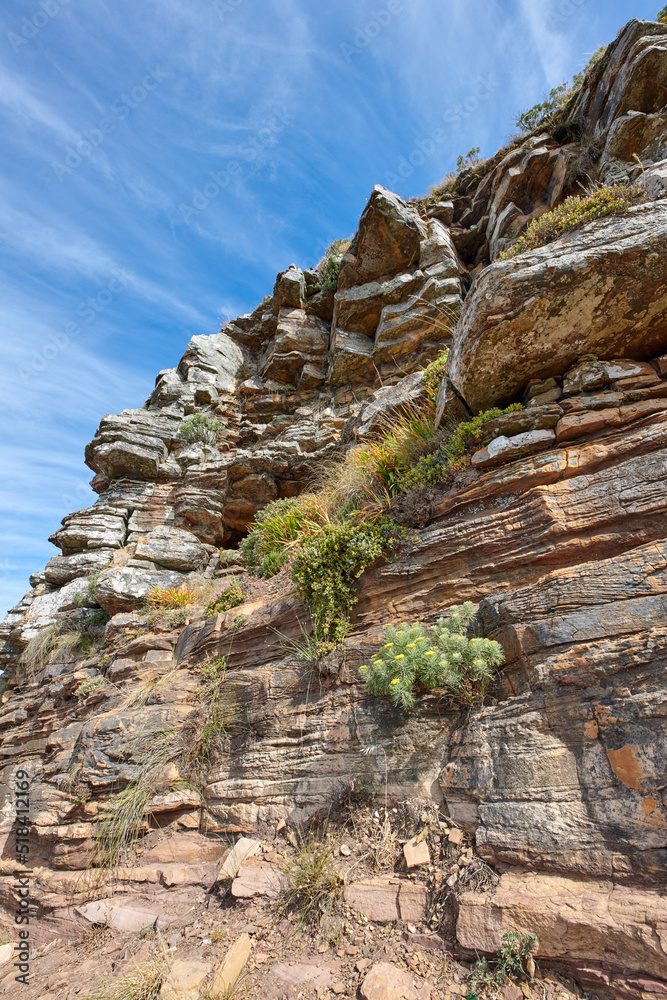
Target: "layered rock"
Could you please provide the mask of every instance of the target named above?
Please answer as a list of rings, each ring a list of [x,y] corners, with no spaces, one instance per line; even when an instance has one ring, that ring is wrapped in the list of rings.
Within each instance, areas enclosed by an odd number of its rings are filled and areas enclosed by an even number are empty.
[[[667,859],[667,732],[664,708],[664,670],[667,653],[667,511],[663,454],[667,445],[666,206],[658,200],[587,226],[539,250],[486,266],[532,219],[568,196],[580,167],[572,120],[563,132],[539,134],[495,158],[484,176],[461,175],[454,200],[424,208],[376,187],[341,266],[338,288],[323,288],[320,273],[292,266],[278,276],[272,296],[210,338],[194,337],[177,367],[160,373],[145,408],[105,417],[86,454],[100,498],[94,506],[67,516],[51,540],[61,549],[0,628],[9,685],[0,710],[4,791],[20,764],[33,778],[35,895],[53,935],[73,920],[71,906],[99,893],[86,879],[100,817],[115,791],[140,774],[129,743],[135,734],[181,728],[197,709],[201,663],[225,656],[230,672],[226,682],[244,722],[196,793],[175,765],[162,773],[146,804],[144,853],[125,875],[128,894],[149,885],[166,894],[180,881],[210,887],[216,836],[237,831],[260,833],[280,822],[294,827],[329,808],[362,775],[380,776],[391,796],[417,798],[458,824],[502,878],[486,893],[465,893],[458,902],[458,946],[493,953],[504,929],[539,933],[539,960],[564,968],[601,996],[645,1000],[667,991],[664,870]],[[424,402],[421,368],[452,344],[437,403],[437,422],[447,426],[491,406],[522,402],[525,407],[487,422],[468,469],[445,488],[429,488],[394,501],[391,513],[409,529],[395,560],[372,566],[360,580],[352,634],[318,674],[306,672],[289,650],[310,621],[285,572],[273,582],[244,581],[251,595],[239,608],[209,618],[190,608],[175,626],[140,614],[151,587],[202,586],[242,570],[220,547],[234,545],[266,503],[302,493],[318,464],[373,436],[402,409]],[[502,643],[507,661],[484,706],[467,711],[438,693],[422,696],[409,716],[367,693],[356,669],[382,642],[383,625],[408,619],[428,623],[465,599],[479,604],[479,630]],[[661,176],[666,27],[632,21],[586,80],[572,112],[603,150],[593,169],[633,176],[635,152]],[[54,622],[86,623],[81,605],[108,611],[104,650],[78,662],[61,650],[34,680],[16,673],[17,656],[29,640]],[[368,883],[365,892],[389,894],[396,917],[419,920],[426,891],[413,915],[402,885]],[[194,414],[215,430],[186,441],[183,423]],[[12,802],[3,790],[3,838],[9,835]],[[172,866],[159,828],[181,860]],[[7,879],[1,900],[8,909],[15,901]],[[1,872],[13,871],[7,847]]]

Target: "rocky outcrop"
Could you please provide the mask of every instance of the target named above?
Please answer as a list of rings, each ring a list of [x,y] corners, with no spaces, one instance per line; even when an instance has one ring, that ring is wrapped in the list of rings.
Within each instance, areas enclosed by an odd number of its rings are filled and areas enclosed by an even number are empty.
[[[451,939],[435,947],[493,953],[505,928],[537,933],[543,966],[564,969],[601,997],[645,1000],[665,993],[667,824],[664,671],[667,653],[667,511],[663,457],[667,446],[666,207],[660,199],[588,225],[543,248],[491,265],[508,240],[570,193],[589,139],[598,145],[590,170],[630,176],[662,176],[666,28],[632,21],[587,78],[565,124],[501,152],[483,172],[460,174],[452,202],[412,205],[376,187],[333,287],[293,265],[278,275],[272,296],[212,337],[193,337],[177,367],[160,373],[146,406],[104,419],[86,454],[100,499],[94,506],[67,516],[51,539],[60,549],[0,628],[8,685],[1,704],[3,905],[12,908],[9,787],[19,764],[33,774],[35,896],[52,936],[86,915],[116,921],[115,909],[87,879],[100,821],[113,795],[141,772],[130,742],[138,733],[183,731],[200,707],[203,662],[227,660],[225,689],[242,720],[196,790],[183,764],[166,766],[150,787],[143,816],[143,853],[123,875],[128,905],[138,891],[167,895],[181,886],[213,888],[222,835],[291,829],[330,809],[360,778],[373,777],[394,801],[418,799],[438,839],[426,844],[416,828],[405,845],[433,861],[433,882],[414,884],[411,873],[371,875],[345,887],[346,903],[369,921],[426,921],[474,859],[485,890],[446,896]],[[422,367],[452,345],[436,404],[437,424],[446,428],[494,405],[524,404],[487,422],[469,464],[445,487],[431,487],[394,499],[390,512],[408,528],[395,559],[374,564],[361,578],[350,637],[315,670],[294,659],[294,644],[309,627],[309,614],[292,590],[287,569],[272,581],[243,580],[249,597],[230,611],[205,618],[203,605],[164,617],[142,613],[152,586],[214,588],[243,571],[238,556],[218,549],[237,545],[257,512],[274,499],[298,496],[323,462],[360,442],[368,442],[400,412],[425,402]],[[428,624],[465,599],[477,603],[479,630],[502,644],[507,660],[485,703],[466,710],[438,693],[421,695],[411,715],[369,695],[356,670],[379,647],[385,625],[406,619]],[[34,678],[15,669],[27,641],[57,621],[86,630],[88,608],[109,613],[103,648],[78,658],[60,648]],[[233,899],[275,894],[282,883],[267,852],[234,872]],[[456,848],[443,870],[433,850]],[[380,978],[370,970],[361,987],[370,995]],[[117,919],[147,921],[145,906]]]
[[[529,381],[562,374],[581,356],[590,352],[603,361],[615,358],[649,358],[667,349],[667,328],[664,315],[664,297],[667,284],[667,204],[653,203],[631,209],[627,216],[614,217],[593,222],[541,248],[522,254],[513,260],[493,265],[481,274],[469,294],[449,359],[451,381],[475,413],[495,405],[505,406],[526,389]]]

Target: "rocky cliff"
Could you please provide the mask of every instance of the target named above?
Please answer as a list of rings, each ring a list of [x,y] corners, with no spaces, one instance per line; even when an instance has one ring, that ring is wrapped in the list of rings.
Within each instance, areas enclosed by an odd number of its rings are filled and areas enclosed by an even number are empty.
[[[258,308],[209,337],[194,337],[176,368],[160,372],[145,407],[105,417],[85,454],[99,501],[66,517],[51,539],[59,550],[0,628],[6,685],[0,717],[3,777],[1,905],[14,912],[11,791],[18,768],[32,774],[33,868],[42,939],[73,934],[85,899],[109,897],[111,888],[87,882],[98,822],[110,798],[135,777],[142,764],[128,751],[133,737],[152,728],[187,726],[205,662],[224,656],[245,726],[206,774],[200,795],[172,773],[145,804],[143,857],[124,874],[123,890],[165,899],[179,887],[214,885],[223,834],[271,835],[329,810],[369,767],[368,748],[386,768],[388,793],[440,811],[499,876],[492,891],[458,893],[450,938],[464,954],[496,952],[504,928],[539,935],[538,956],[545,966],[566,972],[599,996],[640,1000],[667,996],[667,739],[665,669],[667,662],[667,200],[667,25],[632,20],[591,70],[559,121],[459,175],[445,198],[409,203],[376,186],[332,286],[319,272],[288,268]],[[451,352],[438,399],[440,419],[458,422],[492,406],[525,405],[490,421],[464,475],[452,485],[422,489],[395,514],[408,528],[396,558],[375,563],[360,579],[351,635],[318,677],[304,671],[275,636],[298,638],[310,617],[284,572],[268,582],[249,578],[233,551],[267,502],[300,495],[320,463],[374,437],[385,415],[424,398],[421,371],[449,346]],[[507,663],[485,704],[468,713],[436,694],[422,696],[409,715],[368,694],[357,669],[377,648],[386,624],[407,619],[427,623],[466,599],[476,603],[483,634],[502,643]],[[529,225],[586,184],[640,182],[647,196],[628,212],[590,222],[550,243],[508,259],[497,259]],[[243,579],[245,603],[209,618],[196,602],[171,619],[145,615],[150,590],[231,578]],[[101,610],[109,616],[104,645],[84,660],[61,648],[33,677],[18,661],[30,640],[65,621],[84,623]],[[182,426],[198,414],[218,423],[216,435],[188,443]]]

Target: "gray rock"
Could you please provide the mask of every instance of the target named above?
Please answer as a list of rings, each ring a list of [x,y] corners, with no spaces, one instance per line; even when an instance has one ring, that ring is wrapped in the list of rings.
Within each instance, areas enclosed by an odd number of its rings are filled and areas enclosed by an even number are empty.
[[[659,353],[665,346],[663,294],[667,276],[667,205],[659,202],[633,208],[627,215],[602,219],[564,236],[549,245],[487,268],[471,289],[454,339],[448,365],[450,378],[473,412],[509,403],[521,393],[531,378],[561,375],[583,355],[591,353],[604,360],[619,357],[643,359]],[[618,283],[619,268],[624,272],[623,284]]]
[[[556,436],[554,430],[536,430],[518,434],[512,437],[501,436],[492,440],[487,447],[475,453],[471,459],[473,467],[483,469],[492,467],[547,449],[555,442]]]
[[[51,559],[45,568],[44,577],[46,582],[60,586],[80,577],[87,577],[95,574],[107,567],[113,556],[115,550],[109,549],[91,549],[86,551],[67,556],[57,556]]]
[[[148,535],[142,536],[136,541],[135,557],[154,563],[161,567],[182,572],[201,571],[208,562],[209,553],[193,534],[188,531],[177,528],[164,526],[155,528]]]
[[[95,588],[95,598],[99,605],[111,615],[138,609],[142,607],[152,587],[177,587],[183,584],[186,578],[183,574],[171,571],[132,568],[133,567],[113,567],[101,573]]]
[[[421,242],[427,235],[425,225],[416,212],[397,196],[380,185],[376,185],[360,220],[358,235],[351,248],[342,260],[339,278],[339,290],[404,271],[418,262]]]

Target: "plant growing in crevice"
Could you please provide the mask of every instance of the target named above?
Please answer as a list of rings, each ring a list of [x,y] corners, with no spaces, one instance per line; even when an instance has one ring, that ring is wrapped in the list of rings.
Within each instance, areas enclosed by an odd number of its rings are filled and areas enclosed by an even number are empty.
[[[179,436],[185,443],[200,443],[211,446],[215,444],[225,429],[224,424],[203,413],[199,412],[182,422],[178,431]]]
[[[433,401],[437,398],[442,378],[447,375],[447,367],[449,355],[449,348],[446,348],[442,354],[434,361],[427,366],[422,373],[422,383],[426,392]]]
[[[114,870],[122,864],[130,864],[134,847],[143,827],[150,819],[150,800],[161,789],[174,787],[174,780],[164,773],[169,764],[175,765],[179,773],[178,785],[201,791],[208,769],[224,751],[226,742],[239,727],[237,706],[233,695],[224,688],[226,661],[222,658],[203,663],[201,670],[201,684],[195,709],[178,729],[173,726],[159,726],[131,738],[125,749],[125,757],[138,765],[138,773],[110,800],[97,832],[97,860],[100,868]]]
[[[77,688],[75,694],[78,700],[81,702],[90,694],[99,689],[106,687],[109,683],[105,677],[98,675],[99,676],[90,677],[83,681]]]
[[[238,581],[234,579],[230,584],[216,593],[213,598],[207,606],[205,612],[206,617],[211,617],[217,614],[226,612],[242,604],[248,599],[248,592],[242,588]]]
[[[540,941],[535,933],[522,934],[512,931],[504,931],[496,959],[496,967],[493,971],[486,957],[479,958],[467,977],[472,989],[503,987],[508,980],[517,979],[527,975],[530,979],[534,979],[535,963],[532,955]]]
[[[471,704],[477,699],[483,699],[488,685],[494,675],[494,670],[506,661],[500,643],[483,638],[468,639],[466,633],[475,615],[474,606],[468,601],[464,605],[451,607],[448,619],[442,618],[428,630],[418,623],[411,626],[404,624],[397,628],[391,624],[385,631],[385,645],[372,657],[371,664],[362,665],[360,671],[370,693],[377,695],[389,695],[393,704],[407,711],[415,707],[415,688],[425,691],[443,690],[464,704]]]
[[[342,887],[342,881],[335,864],[335,842],[329,837],[326,828],[300,837],[295,855],[286,862],[282,869],[287,884],[279,900],[279,909],[282,914],[296,910],[299,915],[299,930],[310,923],[317,924],[330,914]]]
[[[658,14],[656,20],[660,23],[667,24],[667,6],[664,6]]]
[[[450,480],[456,471],[462,469],[466,464],[466,455],[472,451],[482,435],[484,425],[493,419],[505,414],[522,410],[523,406],[517,403],[503,409],[493,408],[477,415],[469,421],[461,422],[452,430],[442,432],[441,439],[443,443],[433,450],[419,458],[401,479],[401,490],[417,489],[423,486],[445,484]]]
[[[318,635],[325,641],[342,642],[349,630],[349,614],[357,600],[356,581],[376,559],[391,552],[398,544],[401,531],[393,521],[383,516],[365,523],[350,519],[341,523],[330,523],[312,538],[303,540],[292,559],[291,572],[298,593],[304,600],[311,613]]]
[[[526,231],[518,240],[499,255],[498,260],[507,260],[527,251],[551,243],[565,233],[572,231],[588,223],[610,215],[625,215],[633,205],[639,204],[646,199],[646,193],[641,187],[627,184],[601,185],[588,194],[572,196],[552,211],[548,212],[531,222]]]
[[[104,612],[92,610],[85,613],[79,612],[43,629],[29,640],[18,661],[18,671],[20,676],[24,675],[32,679],[50,663],[60,656],[66,659],[77,659],[86,654],[91,655],[101,648],[104,640],[104,628],[110,617]]]

